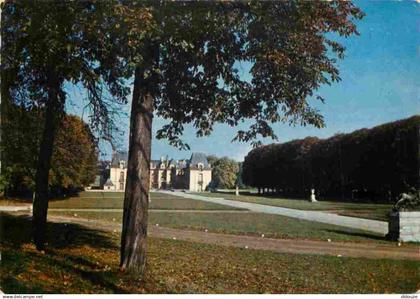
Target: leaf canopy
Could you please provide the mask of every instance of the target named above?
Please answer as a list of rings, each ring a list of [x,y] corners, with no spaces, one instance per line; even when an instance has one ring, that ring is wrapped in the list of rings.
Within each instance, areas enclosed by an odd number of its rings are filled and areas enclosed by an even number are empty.
[[[277,122],[323,127],[324,123],[321,113],[309,104],[309,97],[324,101],[316,92],[320,86],[340,80],[336,59],[344,58],[344,47],[334,37],[357,34],[354,21],[363,17],[363,13],[350,1],[259,1],[241,2],[106,1],[24,2],[6,1],[3,5],[2,36],[3,76],[6,88],[14,100],[33,104],[45,102],[48,76],[57,77],[61,83],[81,84],[88,92],[88,103],[92,110],[92,125],[103,132],[108,132],[113,123],[113,115],[118,109],[112,109],[114,103],[125,103],[129,90],[126,80],[133,76],[134,70],[144,59],[144,52],[151,44],[157,45],[159,54],[158,66],[144,71],[143,78],[153,78],[153,84],[147,87],[154,96],[155,114],[169,121],[157,133],[157,138],[167,138],[173,146],[189,147],[180,140],[186,124],[192,123],[198,136],[208,136],[216,123],[226,123],[232,127],[248,120],[252,121],[249,128],[237,131],[234,141],[254,141],[261,137],[277,137],[271,126]],[[250,66],[249,74],[241,74],[241,66],[244,62]]]
[[[180,138],[185,124],[192,123],[198,136],[210,135],[215,123],[226,123],[233,127],[248,119],[253,122],[247,130],[239,130],[233,140],[244,141],[256,140],[259,136],[277,138],[271,126],[277,122],[321,127],[325,124],[319,111],[309,105],[308,98],[313,97],[323,101],[316,91],[323,84],[340,81],[336,60],[344,57],[344,47],[330,36],[349,36],[357,33],[354,21],[363,17],[363,13],[351,1],[274,1],[226,2],[148,2],[140,1],[132,4],[133,9],[149,13],[150,29],[143,40],[139,37],[137,46],[140,54],[143,46],[151,41],[159,46],[159,65],[151,71],[155,76],[152,92],[155,96],[155,114],[169,121],[157,133],[157,138],[168,138],[171,144],[180,147],[187,147]],[[251,65],[248,77],[241,74],[240,65],[245,62]],[[133,19],[134,24],[139,24],[139,20]],[[129,21],[127,27],[133,27]],[[144,77],[151,75],[145,72]]]

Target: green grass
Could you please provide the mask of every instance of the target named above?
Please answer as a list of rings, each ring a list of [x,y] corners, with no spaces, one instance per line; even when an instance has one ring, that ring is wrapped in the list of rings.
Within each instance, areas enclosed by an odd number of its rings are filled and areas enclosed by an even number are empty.
[[[63,237],[63,224],[49,224],[48,250],[43,254],[36,251],[30,241],[31,222],[26,218],[2,214],[0,219],[4,228],[1,241],[2,265],[0,269],[2,290],[6,293],[133,293],[346,293],[412,293],[419,289],[420,276],[419,272],[420,262],[397,260],[378,260],[310,255],[283,254],[270,252],[202,244],[180,241],[149,238],[147,271],[141,279],[128,276],[118,271],[119,255],[119,234],[110,234],[70,224],[67,228],[68,238]]]
[[[204,230],[206,229],[211,232],[215,232],[235,234],[259,235],[263,234],[267,237],[278,238],[326,240],[330,239],[334,241],[369,242],[387,242],[383,236],[370,232],[338,226],[296,219],[278,215],[265,214],[259,213],[213,213],[169,212],[149,212],[149,225],[159,224],[161,226],[181,229]],[[83,218],[104,221],[109,221],[122,222],[122,212],[76,212],[77,218]],[[71,217],[75,217],[73,212],[66,212],[50,211],[49,215],[61,215]]]
[[[214,193],[206,192],[204,193],[195,193],[193,194],[211,197],[217,197],[237,201],[247,202],[288,208],[302,210],[311,210],[328,211],[336,214],[355,217],[387,221],[387,216],[393,206],[389,204],[378,204],[356,203],[324,201],[319,201],[316,203],[312,203],[307,200],[297,199],[289,199],[274,197],[269,197],[254,195],[241,195],[237,196],[230,192],[224,192]]]
[[[65,199],[51,200],[49,204],[49,208],[73,208],[81,209],[85,208],[96,209],[123,209],[123,201],[124,193],[110,192],[84,192],[78,197],[74,197]],[[161,193],[150,193],[151,198],[151,202],[149,206],[150,209],[168,209],[181,210],[185,209],[204,210],[232,210],[236,209],[227,206],[184,198]]]

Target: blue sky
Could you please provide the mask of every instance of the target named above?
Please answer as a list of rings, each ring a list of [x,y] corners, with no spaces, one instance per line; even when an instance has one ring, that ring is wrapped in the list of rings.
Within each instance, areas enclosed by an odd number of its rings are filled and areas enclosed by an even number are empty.
[[[279,143],[308,136],[328,137],[338,132],[346,133],[362,128],[367,128],[420,113],[420,2],[412,1],[357,1],[356,3],[366,14],[365,18],[357,22],[360,35],[341,40],[346,49],[346,58],[338,63],[342,81],[331,86],[323,86],[318,92],[326,99],[325,103],[314,103],[324,116],[326,127],[321,129],[306,127],[290,127],[284,124],[274,124],[274,129],[279,138]],[[180,151],[168,145],[166,140],[152,140],[152,158],[156,159],[162,156],[168,156],[177,159],[190,157],[192,151],[198,151],[219,156],[227,156],[241,161],[252,147],[247,143],[231,143],[237,129],[222,124],[216,125],[211,137],[196,138],[192,127],[187,127],[184,134],[184,140],[191,146],[191,151]],[[81,93],[69,87],[69,96],[74,106],[68,106],[68,111],[81,115],[80,102]],[[128,118],[121,118],[121,130],[126,133],[121,139],[121,148],[128,148]],[[155,117],[153,127],[154,133],[164,122]],[[109,157],[110,147],[102,143],[101,148],[106,157]],[[271,140],[264,140],[263,143],[271,143]],[[128,113],[128,106],[123,109]]]

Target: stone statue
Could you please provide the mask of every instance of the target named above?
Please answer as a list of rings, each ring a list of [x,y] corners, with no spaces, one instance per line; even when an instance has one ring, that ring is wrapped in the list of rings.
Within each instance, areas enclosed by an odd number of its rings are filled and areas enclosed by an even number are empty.
[[[313,188],[312,187],[311,192],[310,201],[313,202],[317,202],[315,194],[315,189]]]
[[[395,205],[394,205],[393,209],[394,211],[398,211],[403,204],[407,201],[409,201],[413,199],[415,197],[411,194],[403,193],[401,193],[399,197],[399,199]]]

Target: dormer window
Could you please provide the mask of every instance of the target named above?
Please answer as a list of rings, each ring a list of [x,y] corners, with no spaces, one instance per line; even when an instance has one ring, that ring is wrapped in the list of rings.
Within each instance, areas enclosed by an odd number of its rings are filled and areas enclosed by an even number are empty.
[[[202,171],[204,167],[203,163],[198,163],[197,166],[200,171]]]
[[[120,161],[119,165],[120,163],[120,168],[123,169],[125,168],[125,161]]]

